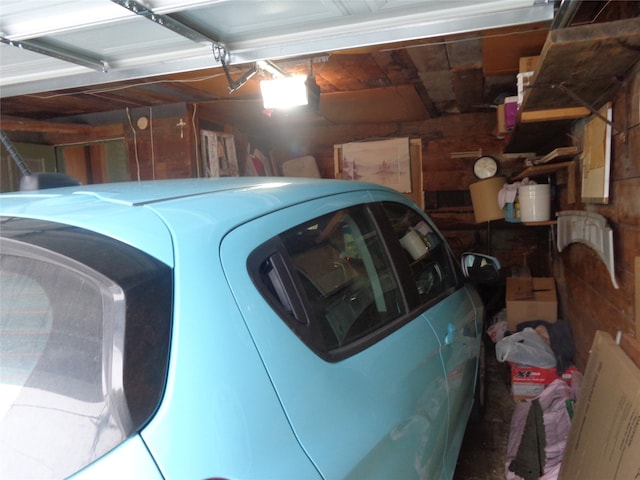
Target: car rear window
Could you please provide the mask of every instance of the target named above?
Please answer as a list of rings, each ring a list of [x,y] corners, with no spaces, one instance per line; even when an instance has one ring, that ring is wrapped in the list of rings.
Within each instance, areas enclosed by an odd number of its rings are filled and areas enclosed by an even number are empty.
[[[157,407],[163,392],[167,366],[171,318],[172,273],[169,267],[139,251],[112,239],[79,229],[47,222],[4,218],[2,224],[0,243],[0,452],[0,471],[9,478],[61,478],[71,475],[112,449],[143,426]]]
[[[359,205],[318,217],[284,232],[256,250],[249,260],[249,269],[259,289],[287,323],[311,349],[323,357],[334,361],[360,350],[380,336],[380,332],[387,331],[394,322],[406,314],[407,308],[405,299],[383,239],[372,214],[366,206]]]

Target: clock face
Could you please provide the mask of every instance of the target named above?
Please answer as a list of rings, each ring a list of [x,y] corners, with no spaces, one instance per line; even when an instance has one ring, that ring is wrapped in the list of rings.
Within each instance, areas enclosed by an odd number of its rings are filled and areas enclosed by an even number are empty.
[[[473,168],[474,175],[478,178],[483,179],[488,178],[493,176],[497,173],[498,167],[496,159],[492,157],[488,156],[479,157],[474,163]]]

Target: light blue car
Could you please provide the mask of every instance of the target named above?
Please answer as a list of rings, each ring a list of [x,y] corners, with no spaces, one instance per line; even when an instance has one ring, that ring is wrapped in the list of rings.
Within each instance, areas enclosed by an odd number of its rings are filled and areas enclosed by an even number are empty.
[[[480,297],[467,277],[494,279],[499,266],[493,258],[468,254],[457,260],[431,221],[403,195],[383,187],[359,182],[278,178],[227,178],[92,185],[0,195],[0,478],[155,479],[328,479],[451,479],[469,415],[482,390],[477,383],[484,311]]]

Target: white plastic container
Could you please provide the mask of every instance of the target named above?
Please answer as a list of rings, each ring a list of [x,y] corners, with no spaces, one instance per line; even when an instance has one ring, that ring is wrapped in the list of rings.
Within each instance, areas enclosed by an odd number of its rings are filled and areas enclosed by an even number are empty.
[[[537,184],[517,187],[520,206],[521,218],[521,222],[537,222],[548,221],[550,218],[550,184]]]

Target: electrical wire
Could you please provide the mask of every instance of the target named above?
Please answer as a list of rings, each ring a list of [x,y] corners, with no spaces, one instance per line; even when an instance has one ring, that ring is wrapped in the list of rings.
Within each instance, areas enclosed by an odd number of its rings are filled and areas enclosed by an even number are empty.
[[[193,111],[191,119],[192,124],[192,128],[194,139],[194,144],[196,163],[196,175],[199,179],[201,175],[200,168],[200,164],[201,160],[200,151],[198,147],[198,134],[196,126],[196,115],[198,104],[194,102],[193,107]]]
[[[224,75],[222,72],[217,74],[209,75],[190,79],[176,80],[165,79],[153,81],[147,81],[113,87],[98,89],[88,90],[80,92],[65,92],[46,95],[29,94],[25,96],[41,99],[49,99],[68,96],[75,96],[79,94],[94,95],[98,95],[102,93],[108,93],[127,89],[156,84],[171,83],[183,83],[187,84],[200,82],[213,79]]]
[[[131,129],[133,133],[134,141],[134,154],[136,163],[137,173],[137,181],[140,182],[141,180],[140,169],[140,165],[138,153],[137,134],[134,126],[133,125],[129,109],[127,106],[125,109],[129,124]]]
[[[153,111],[151,107],[149,107],[149,113],[150,137],[151,149],[152,171],[152,179],[156,180],[155,179],[155,161],[154,146],[153,123]]]

